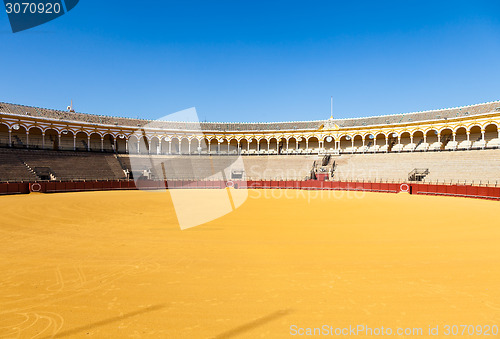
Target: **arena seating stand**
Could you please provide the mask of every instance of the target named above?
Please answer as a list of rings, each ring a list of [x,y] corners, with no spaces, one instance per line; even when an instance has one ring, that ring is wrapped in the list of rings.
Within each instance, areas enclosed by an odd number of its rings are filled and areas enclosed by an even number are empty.
[[[35,173],[34,168],[41,168],[50,169],[56,180],[110,180],[125,179],[126,176],[119,162],[114,154],[104,153],[79,152],[67,151],[55,151],[0,148],[0,181],[33,181],[41,179]]]

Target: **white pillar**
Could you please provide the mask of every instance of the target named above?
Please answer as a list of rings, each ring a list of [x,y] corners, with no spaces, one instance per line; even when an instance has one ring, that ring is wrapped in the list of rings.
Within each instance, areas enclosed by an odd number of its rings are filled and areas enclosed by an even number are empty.
[[[104,150],[104,138],[105,137],[101,136],[101,152],[105,151]]]
[[[189,144],[188,142],[188,153],[190,156],[191,152],[191,140],[188,140]]]
[[[87,140],[87,151],[90,151],[91,147],[90,146],[90,135],[88,135]]]
[[[76,134],[73,134],[73,150],[76,151]]]
[[[26,134],[26,148],[29,148],[29,132],[27,129]]]
[[[42,132],[42,149],[45,149],[45,132]]]
[[[9,147],[12,147],[12,131],[9,127]]]

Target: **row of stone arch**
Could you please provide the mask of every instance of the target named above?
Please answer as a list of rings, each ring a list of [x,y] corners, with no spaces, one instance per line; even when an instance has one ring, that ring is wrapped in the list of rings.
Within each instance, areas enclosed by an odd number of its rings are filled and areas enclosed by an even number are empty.
[[[327,135],[320,137],[313,135],[295,136],[291,135],[278,137],[273,136],[265,137],[217,138],[213,136],[154,136],[101,134],[96,132],[73,131],[69,130],[59,131],[53,128],[27,127],[19,124],[13,125],[0,124],[0,145],[15,147],[62,150],[115,151],[122,153],[176,154],[219,153],[250,153],[254,152],[285,153],[298,150],[309,150],[315,152],[321,149],[326,150],[343,150],[353,147],[361,147],[371,145],[383,146],[389,144],[407,144],[419,142],[432,143],[438,142],[471,140],[472,141],[483,140],[487,142],[500,137],[497,123],[489,123],[484,125],[460,126],[449,128],[396,132],[353,134],[343,134],[337,138]]]
[[[76,132],[68,130],[60,131],[49,128],[43,130],[38,127],[27,128],[21,125],[15,125],[11,128],[4,124],[0,124],[0,145],[18,148],[45,149],[50,150],[72,150],[112,152],[116,149],[118,152],[125,153],[127,146],[127,140],[125,136],[119,137],[110,134],[88,133],[82,131]]]

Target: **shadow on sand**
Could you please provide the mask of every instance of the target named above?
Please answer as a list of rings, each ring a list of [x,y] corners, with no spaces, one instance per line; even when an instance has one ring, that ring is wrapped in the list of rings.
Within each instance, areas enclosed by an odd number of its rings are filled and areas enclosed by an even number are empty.
[[[239,326],[235,328],[231,329],[212,338],[213,339],[223,339],[232,338],[246,332],[282,317],[283,317],[292,312],[289,308],[284,310],[279,310],[268,315],[257,319]]]
[[[79,332],[92,329],[96,327],[102,326],[138,315],[158,310],[163,308],[166,306],[163,304],[157,304],[159,305],[154,305],[146,308],[124,314],[123,315],[110,318],[90,324],[63,331],[52,336],[45,337],[42,339],[55,338],[60,338],[70,336]]]

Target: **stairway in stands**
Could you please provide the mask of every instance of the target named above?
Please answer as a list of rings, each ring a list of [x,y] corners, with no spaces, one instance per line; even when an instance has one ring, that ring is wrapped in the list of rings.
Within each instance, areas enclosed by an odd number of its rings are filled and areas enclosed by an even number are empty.
[[[430,172],[428,168],[414,168],[408,175],[408,181],[422,181]]]

